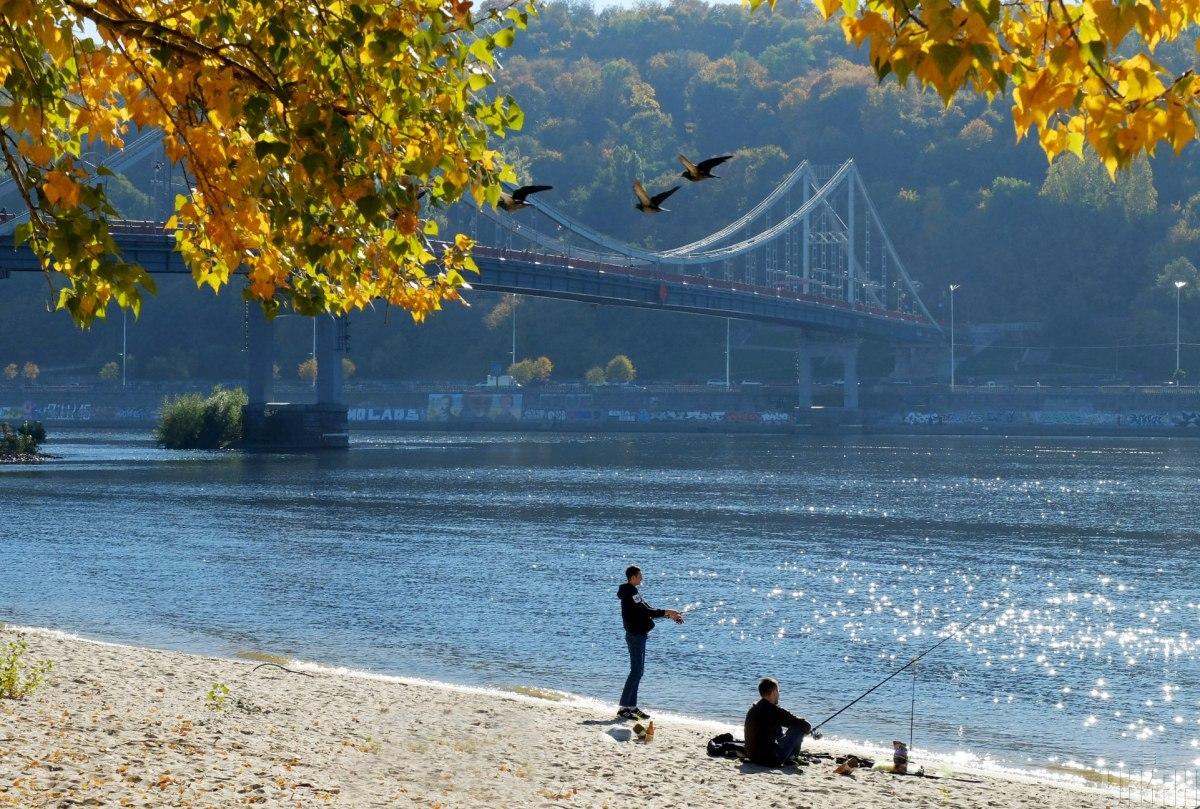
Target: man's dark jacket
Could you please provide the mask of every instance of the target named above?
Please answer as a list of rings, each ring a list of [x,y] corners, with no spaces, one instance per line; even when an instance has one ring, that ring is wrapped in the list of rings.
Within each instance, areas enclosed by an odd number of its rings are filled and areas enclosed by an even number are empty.
[[[654,627],[654,619],[666,616],[666,610],[653,608],[644,601],[640,595],[637,587],[627,582],[619,587],[617,596],[620,600],[622,616],[625,631],[632,634],[648,634]]]
[[[749,710],[745,718],[744,731],[747,757],[753,762],[760,765],[773,767],[781,765],[778,754],[778,739],[784,734],[784,728],[803,727],[805,734],[811,733],[811,726],[805,719],[797,717],[785,709],[774,704],[764,698],[755,703]]]

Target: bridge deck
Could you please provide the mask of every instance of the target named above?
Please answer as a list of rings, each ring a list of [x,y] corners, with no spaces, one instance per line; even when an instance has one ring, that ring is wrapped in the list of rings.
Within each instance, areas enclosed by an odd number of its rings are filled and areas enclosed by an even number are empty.
[[[802,293],[786,287],[762,287],[721,279],[665,273],[643,266],[624,266],[573,259],[559,255],[496,249],[478,245],[474,254],[481,271],[480,278],[469,280],[475,289],[612,305],[631,306],[794,326],[835,334],[847,334],[899,342],[931,342],[941,339],[939,326],[923,317]],[[173,238],[156,222],[115,222],[109,227],[128,260],[138,263],[154,274],[191,274],[174,248]],[[25,247],[0,251],[0,273],[42,270],[32,251]]]

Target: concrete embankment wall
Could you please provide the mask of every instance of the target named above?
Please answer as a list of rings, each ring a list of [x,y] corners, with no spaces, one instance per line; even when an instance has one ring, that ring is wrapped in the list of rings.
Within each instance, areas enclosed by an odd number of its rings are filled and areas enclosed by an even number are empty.
[[[617,387],[553,386],[517,389],[364,383],[347,387],[350,430],[513,430],[737,432],[796,432],[856,429],[879,433],[926,433],[1200,435],[1200,392],[1182,388],[959,388],[876,385],[862,388],[862,412],[849,414],[839,411],[840,391],[832,385],[818,389],[818,401],[827,407],[797,415],[792,387],[759,387],[728,391],[706,387]],[[189,390],[210,391],[211,382],[187,386],[121,388],[76,386],[0,388],[0,420],[40,420],[49,426],[152,427],[163,399]],[[301,402],[311,399],[312,389],[297,386],[277,389],[277,400]]]
[[[496,388],[369,384],[347,386],[348,419],[351,430],[461,430],[465,429],[522,430],[657,430],[790,431],[794,422],[790,391],[760,389],[728,392],[706,388],[682,389],[564,386],[537,388]],[[47,424],[101,427],[153,426],[164,398],[186,392],[206,392],[212,384],[205,385],[126,389],[70,387],[37,387],[0,389],[0,420],[40,420]],[[312,400],[311,388],[277,388],[276,400],[300,402]]]
[[[871,391],[864,414],[864,427],[873,432],[972,434],[976,433],[1053,435],[1200,435],[1200,390],[1163,387],[1028,388],[960,388],[952,393],[944,387],[907,389],[882,386]]]

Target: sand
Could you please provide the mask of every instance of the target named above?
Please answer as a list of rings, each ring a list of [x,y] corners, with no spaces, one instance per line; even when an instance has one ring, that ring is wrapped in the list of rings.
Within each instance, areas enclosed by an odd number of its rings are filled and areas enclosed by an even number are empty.
[[[913,807],[1096,809],[1122,804],[1110,792],[994,772],[951,771],[931,761],[927,767],[953,777],[932,780],[859,769],[852,778],[835,775],[832,761],[774,771],[705,755],[705,742],[716,732],[712,725],[670,716],[658,717],[654,742],[622,741],[629,725],[613,721],[611,706],[434,684],[364,676],[307,665],[307,677],[249,660],[231,660],[99,643],[45,631],[26,631],[30,658],[52,660],[55,667],[46,684],[23,700],[0,700],[0,806],[275,807],[820,807],[830,809]],[[0,648],[17,638],[17,629],[0,629]],[[845,745],[825,740],[813,748],[845,753]]]

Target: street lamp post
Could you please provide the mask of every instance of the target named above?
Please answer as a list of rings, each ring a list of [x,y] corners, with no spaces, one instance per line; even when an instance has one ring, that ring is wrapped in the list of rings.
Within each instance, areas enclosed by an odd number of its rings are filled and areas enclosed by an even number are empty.
[[[726,317],[725,362],[725,389],[730,391],[730,327],[731,319]]]
[[[122,317],[123,321],[122,326],[122,387],[126,387],[127,347],[127,342],[126,338],[127,332],[127,310],[122,307]]]
[[[950,336],[951,340],[950,363],[950,385],[952,392],[955,387],[955,316],[954,293],[960,288],[961,284],[949,284],[951,316],[951,323]]]
[[[1174,282],[1177,293],[1176,322],[1176,362],[1174,380],[1177,385],[1180,383],[1181,361],[1180,363],[1180,348],[1181,344],[1180,339],[1181,332],[1180,327],[1180,301],[1182,288],[1188,285],[1186,281],[1178,280]]]
[[[511,314],[511,364],[516,365],[516,351],[517,329],[516,323],[517,305],[517,297],[514,293],[511,297],[511,306],[510,310]]]

